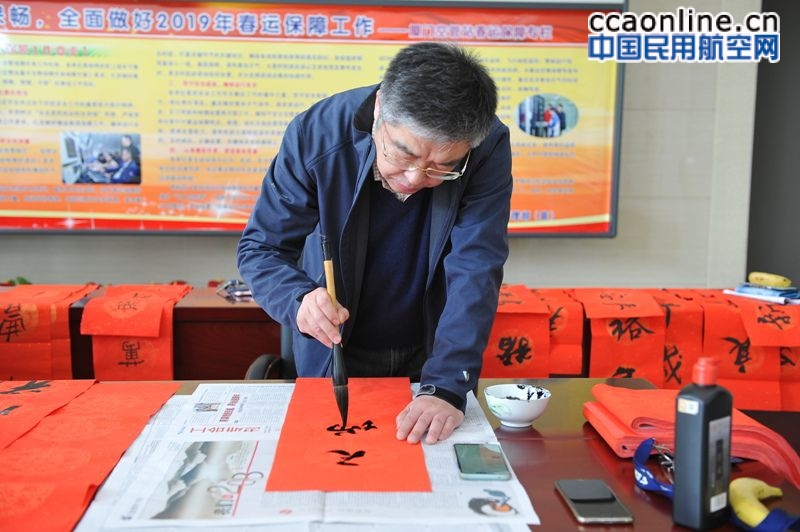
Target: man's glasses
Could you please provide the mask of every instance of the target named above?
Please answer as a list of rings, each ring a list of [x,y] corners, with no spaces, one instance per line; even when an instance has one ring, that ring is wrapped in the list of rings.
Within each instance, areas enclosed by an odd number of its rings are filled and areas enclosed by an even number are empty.
[[[463,165],[460,171],[445,170],[433,167],[423,168],[415,164],[415,160],[409,157],[400,156],[391,154],[387,151],[385,141],[385,128],[386,122],[382,120],[381,137],[383,155],[391,164],[410,172],[417,171],[422,171],[430,178],[449,181],[454,180],[462,176],[466,169],[471,153],[471,149],[467,154]]]

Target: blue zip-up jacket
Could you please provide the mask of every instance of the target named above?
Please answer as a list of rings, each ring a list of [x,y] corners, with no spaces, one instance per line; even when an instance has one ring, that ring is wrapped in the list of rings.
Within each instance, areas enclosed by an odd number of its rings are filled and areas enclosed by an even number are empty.
[[[371,132],[377,85],[347,91],[322,100],[290,121],[278,153],[272,161],[263,180],[261,192],[238,245],[238,267],[243,280],[250,286],[256,302],[276,321],[293,329],[293,351],[299,377],[320,377],[330,374],[331,349],[297,330],[296,317],[303,295],[325,284],[320,234],[326,234],[333,252],[337,300],[351,312],[342,332],[344,355],[361,294],[369,221],[369,186],[377,150]],[[421,384],[432,384],[463,398],[476,387],[482,363],[482,357],[496,312],[504,264],[508,255],[507,227],[512,187],[509,129],[497,119],[486,139],[473,150],[464,176],[432,188],[429,259],[424,305],[425,344],[429,356],[422,370]]]

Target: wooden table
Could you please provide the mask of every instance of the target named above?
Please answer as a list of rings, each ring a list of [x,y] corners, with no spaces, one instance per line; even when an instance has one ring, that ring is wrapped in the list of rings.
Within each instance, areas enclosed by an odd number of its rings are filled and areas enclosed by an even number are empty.
[[[671,518],[672,503],[666,497],[635,488],[632,459],[620,459],[581,414],[584,402],[594,400],[590,388],[596,384],[604,383],[632,388],[652,388],[651,384],[642,379],[593,379],[567,378],[563,379],[516,379],[512,382],[535,384],[549,389],[553,394],[546,411],[530,428],[514,429],[502,427],[486,406],[482,391],[486,386],[509,381],[493,379],[483,380],[479,383],[478,397],[517,476],[526,489],[542,522],[542,528],[532,526],[532,530],[598,530],[598,526],[582,526],[577,523],[554,489],[554,481],[561,478],[600,478],[606,481],[634,515],[634,526],[601,526],[602,530],[686,530],[673,524]],[[800,514],[800,491],[757,462],[749,462],[732,467],[732,475],[757,477],[782,487],[785,496],[770,502],[769,506],[778,506],[793,514]],[[800,412],[746,412],[751,416],[783,435],[796,450],[800,448]],[[730,525],[716,530],[737,530]]]
[[[280,326],[275,322],[254,302],[231,302],[216,294],[214,288],[195,288],[175,305],[173,315],[174,380],[197,380],[242,379],[250,363],[259,355],[265,353],[280,354]],[[73,376],[78,379],[94,378],[91,336],[80,335],[80,324],[84,306],[89,299],[103,293],[103,287],[71,305],[69,314]]]

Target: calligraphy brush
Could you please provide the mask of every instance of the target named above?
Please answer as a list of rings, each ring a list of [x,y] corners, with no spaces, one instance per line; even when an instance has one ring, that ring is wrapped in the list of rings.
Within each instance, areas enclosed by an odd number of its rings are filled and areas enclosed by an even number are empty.
[[[332,369],[332,378],[335,397],[340,413],[342,421],[342,429],[346,428],[349,398],[348,381],[347,374],[343,358],[343,347],[341,343],[333,344]],[[333,264],[328,241],[326,237],[322,234],[321,238],[323,254],[323,260],[327,289],[329,295],[333,304],[336,305],[337,301],[335,287]]]

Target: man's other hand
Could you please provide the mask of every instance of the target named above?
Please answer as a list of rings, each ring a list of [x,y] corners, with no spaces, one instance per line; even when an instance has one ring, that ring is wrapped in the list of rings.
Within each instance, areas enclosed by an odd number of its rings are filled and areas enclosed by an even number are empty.
[[[416,398],[404,408],[396,418],[397,428],[397,438],[415,444],[421,441],[425,435],[425,443],[431,444],[447,439],[457,427],[464,422],[464,413],[446,401],[437,397],[429,395],[423,395]]]

